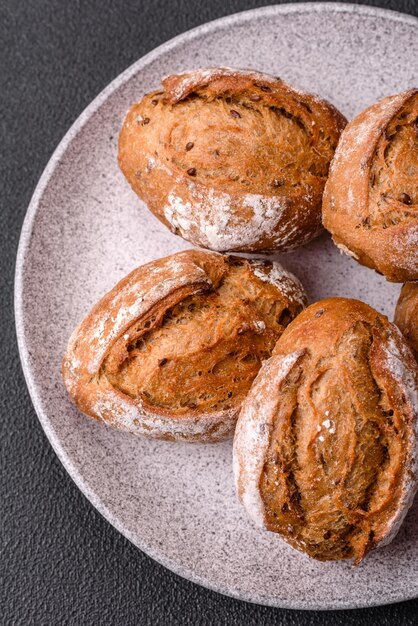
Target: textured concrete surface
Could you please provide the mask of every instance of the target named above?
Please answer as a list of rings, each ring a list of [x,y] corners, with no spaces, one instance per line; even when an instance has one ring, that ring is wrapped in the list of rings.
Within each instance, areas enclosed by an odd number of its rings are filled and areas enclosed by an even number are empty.
[[[146,557],[124,539],[87,503],[58,462],[39,426],[23,382],[15,346],[11,305],[14,255],[21,222],[32,191],[52,151],[68,127],[94,95],[131,62],[169,37],[206,20],[224,14],[222,4],[206,4],[202,11],[190,1],[188,11],[171,13],[164,4],[90,3],[88,7],[38,2],[35,8],[11,3],[0,3],[0,41],[3,64],[1,73],[2,113],[2,144],[1,179],[6,188],[2,194],[1,261],[5,287],[2,291],[2,342],[4,362],[1,374],[1,440],[2,562],[0,590],[4,623],[29,624],[265,624],[274,623],[293,624],[350,623],[414,624],[416,602],[370,610],[329,614],[300,613],[253,606],[223,597],[180,579]],[[256,5],[233,3],[228,12]],[[391,8],[408,10],[408,3],[390,3]]]

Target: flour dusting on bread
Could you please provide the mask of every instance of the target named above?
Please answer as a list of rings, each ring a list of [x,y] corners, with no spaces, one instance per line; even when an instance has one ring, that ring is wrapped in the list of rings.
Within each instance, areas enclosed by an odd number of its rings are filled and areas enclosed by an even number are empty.
[[[278,197],[268,197],[258,194],[246,194],[242,199],[242,206],[250,210],[251,215],[244,222],[240,218],[236,208],[236,200],[228,194],[211,189],[205,190],[189,185],[189,189],[193,198],[193,202],[184,201],[172,192],[168,196],[168,203],[164,209],[165,218],[183,237],[198,245],[203,243],[207,247],[216,251],[227,251],[255,245],[261,237],[272,236],[279,227],[281,218],[286,207],[286,202]]]
[[[278,262],[273,262],[270,264],[252,259],[250,263],[254,274],[264,282],[270,282],[278,286],[282,292],[286,294],[290,298],[297,300],[304,308],[307,303],[307,298],[305,290],[302,284],[298,278],[286,269]]]
[[[196,441],[200,443],[210,443],[223,440],[229,436],[236,422],[236,409],[224,411],[205,416],[187,415],[174,422],[171,416],[159,411],[153,411],[139,399],[134,402],[128,400],[121,394],[109,388],[101,396],[92,407],[93,412],[106,424],[112,423],[112,426],[135,435],[141,435],[179,441]]]
[[[409,472],[405,474],[402,505],[398,509],[390,522],[391,529],[387,536],[379,545],[384,546],[389,544],[396,535],[415,497],[418,487],[418,378],[415,370],[411,365],[413,361],[413,356],[405,344],[405,340],[397,327],[393,325],[388,335],[387,345],[382,348],[385,356],[386,366],[397,383],[404,390],[406,398],[412,410],[412,429],[408,444],[410,449]]]
[[[261,527],[265,527],[264,514],[264,504],[260,494],[259,483],[264,464],[265,455],[269,444],[271,427],[278,401],[276,392],[280,387],[291,370],[304,353],[299,351],[284,357],[272,357],[264,363],[257,377],[249,394],[240,415],[235,434],[233,456],[233,467],[237,492],[253,522]]]

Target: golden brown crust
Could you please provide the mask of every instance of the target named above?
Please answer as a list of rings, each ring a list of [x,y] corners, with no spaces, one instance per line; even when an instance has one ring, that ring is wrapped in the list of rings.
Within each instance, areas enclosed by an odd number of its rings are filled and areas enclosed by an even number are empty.
[[[399,94],[382,99],[361,113],[345,127],[331,165],[329,177],[325,187],[323,202],[323,224],[331,233],[335,243],[361,263],[385,275],[388,281],[401,282],[418,279],[418,89],[413,89]]]
[[[119,139],[119,164],[131,186],[158,218],[172,230],[194,244],[219,251],[254,251],[295,248],[315,237],[321,230],[321,199],[329,165],[346,119],[333,107],[317,97],[295,90],[279,79],[255,72],[215,68],[209,68],[163,79],[163,89],[147,95],[128,111]]]
[[[234,466],[238,493],[252,519],[270,530],[278,533],[294,547],[319,560],[337,560],[351,558],[357,563],[374,547],[388,543],[396,533],[413,499],[417,486],[418,367],[399,330],[383,316],[361,301],[333,298],[315,303],[302,312],[283,333],[270,359],[264,363],[241,410],[234,441]]]
[[[396,308],[394,321],[401,331],[406,339],[416,358],[418,361],[418,283],[406,283],[402,288]]]
[[[135,270],[114,287],[92,310],[72,335],[62,365],[63,378],[71,398],[84,413],[129,432],[163,438],[190,441],[217,441],[232,435],[240,406],[263,360],[268,357],[284,328],[306,304],[306,297],[299,281],[277,264],[236,258],[195,250],[188,250],[147,264]]]

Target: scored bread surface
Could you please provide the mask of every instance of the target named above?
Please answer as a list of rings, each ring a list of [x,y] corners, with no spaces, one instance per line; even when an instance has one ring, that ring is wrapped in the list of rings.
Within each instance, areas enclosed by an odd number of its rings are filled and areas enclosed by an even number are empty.
[[[395,536],[417,490],[418,367],[405,341],[396,327],[366,304],[353,300],[333,298],[315,303],[299,315],[282,334],[270,359],[264,363],[243,405],[237,425],[234,442],[234,470],[238,495],[251,518],[259,525],[279,534],[292,546],[319,560],[353,559],[357,564],[373,548],[387,543]]]
[[[418,89],[414,89],[382,99],[361,113],[349,123],[343,132],[331,166],[323,198],[323,224],[330,231],[337,246],[363,264],[386,276],[389,281],[400,282],[418,279]]]
[[[224,68],[210,68],[167,77],[162,81],[164,89],[148,94],[128,111],[119,139],[119,164],[131,186],[152,212],[173,231],[194,244],[218,251],[255,251],[294,248],[307,242],[321,232],[321,200],[329,165],[346,120],[333,106],[318,97],[296,90],[279,79],[262,73]]]
[[[301,283],[276,263],[243,259],[195,250],[189,250],[152,262],[133,271],[102,299],[73,333],[63,360],[63,377],[71,397],[84,413],[129,432],[171,439],[198,441],[216,441],[232,435],[240,406],[263,360],[269,357],[284,328],[306,305],[306,297]]]

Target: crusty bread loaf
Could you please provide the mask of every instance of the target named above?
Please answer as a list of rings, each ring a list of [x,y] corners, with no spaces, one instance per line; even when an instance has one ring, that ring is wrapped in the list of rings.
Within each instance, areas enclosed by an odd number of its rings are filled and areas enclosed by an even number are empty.
[[[156,216],[174,232],[196,245],[219,251],[252,251],[292,249],[309,241],[321,231],[321,200],[329,165],[346,120],[333,106],[315,96],[296,90],[279,79],[258,72],[233,70],[226,68],[208,68],[163,79],[163,89],[149,94],[131,108],[126,117],[119,139],[119,161],[121,169],[134,190]]]
[[[385,275],[389,281],[402,282],[418,279],[418,88],[383,99],[359,114],[344,130],[332,163],[323,198],[323,224],[331,233],[335,243],[345,252],[363,264]]]
[[[279,534],[294,547],[319,560],[354,559],[357,564],[374,547],[387,543],[394,537],[413,499],[417,486],[418,367],[400,331],[383,316],[361,301],[333,298],[315,303],[300,314],[282,334],[270,359],[264,363],[243,405],[237,425],[234,443],[234,467],[238,494],[251,518],[260,525]]]
[[[62,371],[65,384],[72,399],[84,413],[116,427],[134,433],[169,439],[210,442],[220,440],[232,434],[241,404],[263,360],[269,356],[284,327],[304,308],[306,297],[299,281],[276,263],[254,261],[194,250],[188,250],[147,264],[133,271],[102,298],[73,333],[63,360]]]
[[[402,287],[395,311],[395,317],[394,322],[401,330],[416,358],[418,361],[418,283],[407,283]]]

